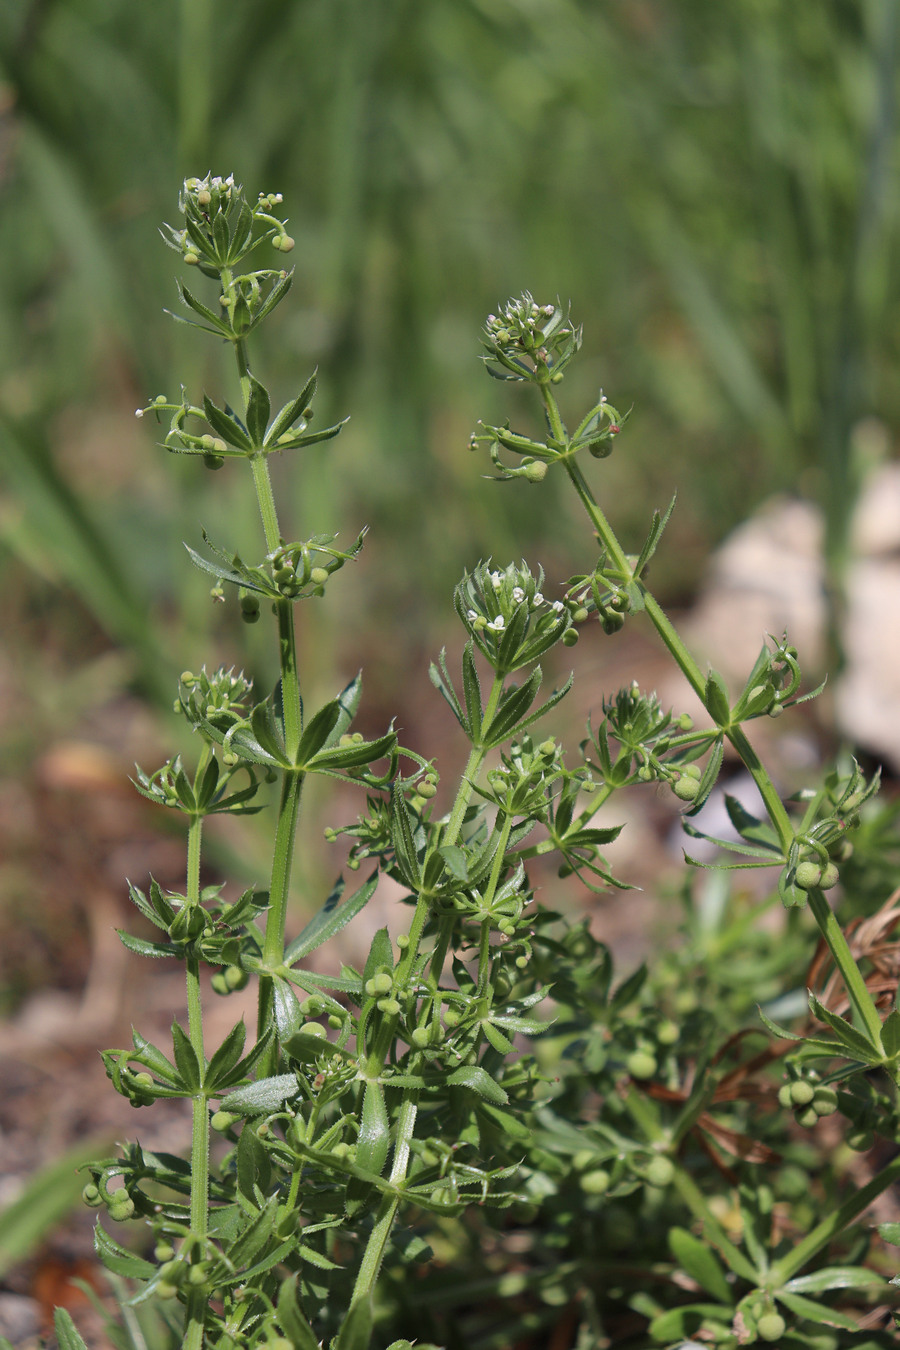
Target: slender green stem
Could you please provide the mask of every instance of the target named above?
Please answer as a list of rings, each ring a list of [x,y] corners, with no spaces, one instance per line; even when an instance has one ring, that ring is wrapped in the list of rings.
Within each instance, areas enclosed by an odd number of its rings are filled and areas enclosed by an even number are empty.
[[[770,1274],[771,1288],[780,1288],[833,1239],[857,1218],[875,1198],[900,1179],[900,1157],[896,1157],[864,1187],[853,1193],[847,1201],[829,1215],[787,1253],[773,1264]]]
[[[283,965],[286,922],[292,864],[304,775],[298,772],[287,772],[283,774],[281,795],[276,830],[263,951],[263,963],[269,972]],[[263,973],[259,980],[258,1036],[263,1035],[269,1026],[272,1008],[273,986],[271,976]],[[273,1072],[277,1059],[277,1050],[272,1050],[266,1071]]]
[[[265,536],[267,548],[270,554],[277,550],[281,542],[281,538],[268,464],[268,456],[262,453],[249,455]]]
[[[823,892],[818,889],[811,889],[808,893],[808,904],[844,982],[852,1006],[874,1046],[880,1048],[882,1021],[863,977],[847,943],[842,930]]]
[[[787,853],[794,836],[789,816],[769,776],[740,726],[722,728],[724,733],[740,757],[757,786],[783,849]],[[642,601],[647,614],[676,663],[704,705],[706,698],[706,680],[700,668],[661,606],[639,580]],[[616,535],[594,497],[578,465],[572,459],[565,459],[565,469],[580,498],[600,540],[624,578],[631,575],[630,565]]]
[[[204,1244],[208,1231],[209,1154],[210,1136],[208,1100],[201,1091],[192,1100],[190,1221],[191,1233]],[[190,1041],[202,1073],[206,1063],[204,1046],[199,968],[199,955],[191,949],[186,962],[186,983]],[[191,817],[188,834],[186,896],[187,906],[194,908],[200,905],[200,865],[203,816]],[[207,1299],[202,1295],[189,1298],[184,1346],[196,1350],[202,1345],[206,1318]],[[203,750],[197,772],[198,778],[212,751],[208,745]]]
[[[399,1208],[400,1196],[386,1194],[382,1200],[363,1257],[353,1291],[352,1304],[370,1295],[375,1286],[387,1246],[391,1230]],[[413,1136],[417,1114],[418,1094],[410,1091],[401,1105],[396,1128],[394,1151],[390,1182],[399,1187],[405,1179],[408,1166],[411,1140]]]

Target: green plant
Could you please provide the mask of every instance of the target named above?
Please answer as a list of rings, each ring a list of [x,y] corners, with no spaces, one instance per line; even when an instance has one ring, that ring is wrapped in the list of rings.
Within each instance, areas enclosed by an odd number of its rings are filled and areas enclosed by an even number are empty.
[[[602,395],[570,433],[556,394],[582,338],[565,309],[523,296],[486,321],[483,356],[490,375],[535,389],[546,420],[544,441],[482,423],[471,447],[486,446],[497,478],[539,485],[550,471],[569,478],[599,544],[599,557],[552,601],[541,569],[483,562],[464,574],[453,600],[466,639],[457,677],[443,652],[430,673],[470,746],[464,773],[446,802],[435,763],[401,746],[392,727],[370,740],[352,729],[362,698],[359,677],[314,713],[301,700],[293,606],[330,591],[363,544],[321,535],[286,542],[272,493],[268,456],[335,438],[341,425],[311,431],[316,375],[276,413],[249,359],[248,340],[288,294],[292,275],[276,267],[243,270],[254,249],[293,250],[275,194],[251,204],[232,179],[187,179],[178,227],[165,227],[164,240],[219,291],[210,304],[182,285],[183,319],[233,345],[239,400],[157,398],[139,412],[168,421],[164,445],[219,470],[227,459],[247,461],[260,510],[266,552],[256,564],[210,541],[190,558],[214,580],[213,595],[233,589],[246,622],[274,613],[281,678],[262,700],[234,670],[183,672],[176,707],[195,730],[200,751],[191,769],[179,757],[135,779],[139,792],[187,818],[186,890],[130,887],[134,904],[160,937],[122,935],[132,952],[184,962],[188,1027],[173,1022],[171,1054],[141,1036],[103,1055],[112,1084],[138,1108],[168,1097],[192,1102],[191,1159],[126,1146],[118,1156],[90,1164],[84,1199],[117,1222],[140,1218],[153,1230],[153,1253],[138,1256],[97,1224],[97,1252],[113,1273],[142,1283],[136,1299],[170,1305],[174,1341],[188,1347],[407,1348],[413,1338],[447,1346],[510,1347],[562,1324],[577,1345],[775,1342],[809,1348],[890,1344],[886,1331],[858,1332],[857,1305],[890,1301],[882,1251],[857,1221],[900,1175],[900,1159],[880,1159],[859,1188],[826,1161],[802,1134],[840,1111],[855,1149],[898,1138],[900,1012],[851,948],[826,898],[876,784],[852,765],[785,805],[744,727],[804,702],[797,653],[786,638],[767,643],[734,701],[717,672],[702,673],[645,582],[672,509],[655,513],[641,550],[627,554],[590,487],[582,463],[610,454],[626,420]],[[714,923],[694,924],[688,895],[687,944],[617,982],[609,950],[589,930],[538,900],[529,873],[548,859],[595,891],[619,885],[601,851],[620,831],[595,824],[596,811],[622,789],[643,783],[665,788],[683,809],[687,831],[717,784],[728,742],[759,789],[760,817],[727,797],[736,841],[715,840],[738,859],[730,868],[776,869],[786,928],[768,944],[757,921],[774,896],[741,910],[725,900]],[[543,696],[540,660],[594,618],[609,636],[643,613],[706,708],[708,726],[670,712],[634,684],[607,698],[572,767],[557,739],[534,728],[566,695],[572,680]],[[324,774],[366,793],[360,817],[327,833],[350,841],[348,870],[372,869],[349,897],[342,878],[296,939],[285,939],[293,854],[303,783]],[[201,839],[206,816],[259,811],[263,780],[276,784],[270,887],[231,900],[201,882]],[[809,911],[846,993],[839,1011],[811,992],[812,1026],[795,1033],[747,1019],[764,978],[792,977],[810,951]],[[409,921],[400,937],[376,933],[363,969],[317,974],[303,962],[366,906],[383,874],[401,885]],[[259,1016],[251,1049],[241,1021],[210,1054],[203,1039],[202,966],[221,996],[256,980]],[[761,943],[755,970],[739,968],[743,948]],[[787,1048],[783,1083],[772,1071]]]

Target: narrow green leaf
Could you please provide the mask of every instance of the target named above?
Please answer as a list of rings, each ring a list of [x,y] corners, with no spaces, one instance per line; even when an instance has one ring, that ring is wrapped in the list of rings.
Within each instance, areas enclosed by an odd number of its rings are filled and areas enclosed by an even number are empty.
[[[381,1175],[387,1158],[390,1140],[390,1128],[383,1088],[378,1082],[368,1081],[365,1086],[356,1157],[357,1165],[377,1175]]]
[[[774,1291],[776,1298],[798,1317],[813,1322],[854,1332],[859,1330],[858,1322],[847,1315],[814,1301],[782,1289]]]
[[[500,1106],[507,1104],[508,1096],[504,1089],[491,1077],[483,1067],[476,1065],[464,1065],[448,1076],[446,1081],[449,1085],[461,1087],[472,1090],[488,1101]]]
[[[273,980],[274,990],[274,1017],[279,1041],[283,1044],[303,1027],[305,1020],[300,1010],[300,1004],[291,986],[283,979],[276,976]]]
[[[439,659],[439,664],[432,662],[429,667],[429,677],[432,683],[439,691],[451,708],[457,720],[471,740],[469,727],[446,667],[446,653],[442,649]]]
[[[228,444],[245,451],[250,451],[254,448],[251,440],[244,429],[236,419],[217,407],[205,394],[203,398],[204,415],[212,430]]]
[[[174,1086],[177,1082],[177,1075],[174,1066],[157,1046],[145,1039],[137,1030],[132,1029],[132,1039],[135,1052],[141,1063],[151,1070],[164,1081]]]
[[[716,670],[710,670],[707,678],[704,696],[704,704],[716,723],[721,726],[729,725],[731,718],[730,702],[727,687],[721,675]]]
[[[287,948],[285,955],[285,964],[291,964],[307,955],[344,928],[366,905],[374,893],[378,883],[378,871],[372,873],[365,883],[344,903],[340,904],[345,882],[341,876],[333,888],[324,905]]]
[[[87,1345],[79,1333],[71,1316],[65,1308],[56,1308],[54,1315],[54,1324],[59,1350],[88,1350]]]
[[[672,1309],[660,1314],[650,1321],[649,1331],[655,1343],[662,1344],[691,1339],[700,1330],[707,1319],[717,1322],[725,1322],[730,1318],[731,1308],[707,1304],[690,1304]]]
[[[228,327],[220,315],[215,313],[201,302],[182,284],[176,281],[177,288],[181,299],[185,306],[199,314],[208,321],[214,331],[223,336],[228,336]]]
[[[269,1198],[263,1209],[257,1212],[229,1248],[227,1253],[230,1263],[239,1270],[255,1259],[263,1249],[271,1234],[276,1220],[279,1198],[276,1194]],[[252,1131],[243,1131],[241,1138],[252,1135]]]
[[[333,1344],[333,1350],[369,1350],[374,1319],[373,1305],[371,1295],[366,1295],[356,1300],[351,1306],[341,1325],[337,1336]]]
[[[886,1058],[892,1059],[900,1053],[900,1011],[894,1009],[889,1014],[881,1027],[881,1041]]]
[[[488,747],[495,747],[507,739],[516,729],[520,719],[524,717],[533,703],[541,684],[541,668],[537,666],[522,686],[508,688],[501,697],[496,712],[489,722],[482,730],[482,744]]]
[[[188,1037],[179,1023],[175,1021],[172,1025],[174,1059],[180,1078],[185,1089],[189,1093],[195,1093],[199,1091],[201,1086],[201,1072],[197,1057]]]
[[[155,942],[133,936],[122,930],[117,930],[118,936],[127,949],[139,955],[156,958],[168,958],[177,957],[181,954],[174,945]]]
[[[717,1255],[707,1244],[687,1230],[680,1227],[673,1227],[669,1232],[668,1238],[671,1251],[683,1270],[701,1286],[705,1291],[725,1304],[733,1304],[733,1295]]]
[[[522,718],[515,726],[499,739],[495,740],[496,729],[493,722],[490,740],[490,748],[494,748],[515,732],[519,733],[527,729],[553,709],[568,693],[573,686],[574,678],[571,674],[565,684],[560,688],[552,693],[545,702]],[[538,666],[537,673],[541,670]]]
[[[324,706],[309,720],[303,731],[297,751],[296,764],[301,769],[306,768],[322,748],[327,745],[341,714],[341,704],[335,699]]]
[[[240,1020],[232,1029],[214,1053],[207,1067],[204,1079],[204,1087],[207,1092],[211,1092],[223,1082],[241,1058],[246,1037],[246,1028],[244,1022]]]
[[[296,1350],[318,1350],[319,1343],[301,1307],[297,1292],[297,1274],[283,1280],[279,1290],[277,1305],[277,1315],[282,1331]]]
[[[463,687],[467,714],[464,725],[473,744],[479,744],[482,731],[483,708],[480,683],[474,659],[474,644],[470,638],[464,649],[462,660]]]
[[[814,994],[810,993],[809,998],[810,1007],[815,1017],[832,1028],[849,1058],[858,1059],[861,1063],[877,1064],[883,1062],[883,1055],[880,1046],[873,1046],[866,1036],[845,1019],[825,1008]]]
[[[227,1094],[222,1099],[222,1109],[246,1116],[269,1114],[278,1110],[297,1093],[297,1080],[295,1074],[284,1074],[262,1079]]]
[[[809,1274],[793,1278],[784,1285],[784,1289],[792,1293],[820,1293],[837,1289],[887,1287],[887,1281],[873,1269],[857,1266],[850,1267],[825,1267]]]
[[[276,446],[279,437],[288,433],[293,425],[303,414],[311,404],[315,394],[317,379],[315,371],[300,394],[285,405],[274,418],[265,439],[265,446]]]
[[[115,1274],[128,1278],[150,1280],[156,1272],[157,1267],[115,1241],[98,1222],[94,1229],[94,1248],[103,1265]]]
[[[396,781],[391,785],[390,802],[390,817],[395,859],[404,881],[412,890],[418,890],[421,884],[421,872],[408,808],[401,785]]]
[[[263,446],[270,413],[270,398],[267,390],[251,373],[249,377],[250,391],[246,416],[248,432],[254,445],[259,447]]]

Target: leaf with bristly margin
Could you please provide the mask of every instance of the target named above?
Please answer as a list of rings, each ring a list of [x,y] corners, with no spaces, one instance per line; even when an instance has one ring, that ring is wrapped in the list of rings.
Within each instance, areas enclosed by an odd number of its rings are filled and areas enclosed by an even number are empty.
[[[291,986],[283,979],[275,976],[273,980],[274,994],[274,1017],[279,1041],[283,1044],[301,1029],[305,1024],[305,1019],[300,1010],[300,1004]]]
[[[54,1324],[59,1350],[88,1350],[87,1345],[79,1333],[71,1316],[65,1308],[56,1308],[54,1315]]]
[[[483,714],[480,683],[474,659],[474,645],[471,637],[464,648],[462,663],[463,688],[466,706],[467,732],[472,743],[476,745],[480,743]]]
[[[116,931],[121,941],[126,948],[135,954],[147,957],[158,958],[166,958],[179,957],[181,954],[178,947],[173,944],[158,943],[147,939],[142,939],[127,933],[126,931],[117,929]]]
[[[656,551],[661,538],[670,518],[676,502],[674,494],[665,512],[662,516],[658,510],[654,511],[650,531],[639,556],[632,570],[635,579],[639,578],[642,572]]]
[[[449,1075],[446,1081],[449,1085],[462,1087],[473,1091],[495,1105],[505,1105],[508,1101],[508,1095],[505,1091],[487,1072],[483,1067],[475,1065],[464,1065]]]
[[[153,1071],[159,1078],[173,1086],[177,1084],[178,1077],[174,1066],[157,1046],[147,1040],[133,1027],[132,1032],[132,1038],[134,1049],[142,1064]]]
[[[714,1251],[699,1238],[683,1228],[673,1226],[668,1235],[670,1249],[681,1268],[707,1293],[727,1304],[733,1303],[733,1295],[722,1267]]]
[[[238,1021],[214,1053],[206,1069],[204,1077],[204,1087],[207,1092],[211,1092],[216,1088],[221,1086],[241,1058],[246,1036],[246,1028],[243,1021]]]
[[[450,707],[464,731],[469,735],[468,723],[448,673],[446,663],[446,652],[442,648],[438,663],[432,662],[429,667],[429,677],[432,683],[436,687]]]
[[[364,1295],[353,1302],[340,1327],[336,1339],[332,1344],[333,1350],[368,1350],[370,1343],[374,1318],[373,1301],[371,1295]]]
[[[357,1165],[377,1175],[381,1175],[386,1161],[390,1140],[390,1128],[383,1088],[379,1083],[370,1080],[365,1085],[356,1157]]]
[[[237,1238],[229,1247],[226,1253],[233,1267],[240,1270],[255,1259],[263,1249],[271,1234],[277,1217],[279,1199],[278,1195],[272,1195],[263,1208],[257,1212]]]
[[[336,698],[324,706],[307,722],[300,739],[295,762],[299,768],[304,768],[327,743],[340,717],[341,711],[340,703]]]
[[[689,809],[685,813],[686,817],[693,815],[701,810],[706,803],[717,781],[724,758],[723,737],[718,737],[715,742],[699,781],[697,795],[691,802]]]
[[[854,1332],[859,1332],[859,1325],[856,1320],[845,1314],[807,1298],[789,1292],[784,1289],[774,1291],[779,1301],[799,1318],[820,1324]]]
[[[260,1080],[228,1094],[222,1098],[222,1109],[238,1115],[252,1116],[259,1114],[269,1114],[279,1109],[288,1100],[295,1096],[298,1090],[296,1076],[293,1074],[277,1075]]]
[[[345,901],[340,904],[345,885],[343,877],[339,878],[322,907],[301,932],[289,945],[285,953],[285,964],[289,965],[303,958],[337,933],[364,908],[374,893],[378,883],[378,871],[372,873],[362,887]]]
[[[203,399],[204,415],[207,422],[216,434],[228,444],[244,451],[252,451],[254,447],[250,437],[237,418],[220,409],[204,394]]]
[[[900,1011],[893,1009],[883,1023],[880,1036],[885,1055],[889,1060],[900,1054]]]
[[[799,1276],[791,1279],[784,1285],[784,1289],[793,1293],[819,1293],[837,1289],[887,1287],[887,1281],[875,1271],[865,1267],[825,1267],[806,1275]]]
[[[273,420],[266,435],[264,444],[268,447],[276,445],[279,437],[290,432],[294,422],[300,419],[310,405],[314,397],[317,383],[317,373],[313,372],[300,394],[282,407]]]
[[[486,1038],[492,1047],[500,1053],[504,1055],[510,1054],[514,1048],[513,1043],[506,1037],[490,1021],[486,1019],[481,1022],[482,1029]]]
[[[173,1021],[172,1030],[174,1061],[184,1087],[188,1093],[195,1093],[199,1091],[201,1086],[201,1073],[197,1055],[186,1033],[177,1021]]]
[[[276,306],[284,299],[291,287],[293,278],[293,269],[291,271],[276,281],[266,298],[254,316],[253,322],[247,333],[259,325]]]
[[[283,1280],[279,1290],[277,1305],[278,1321],[283,1332],[296,1350],[318,1350],[319,1343],[301,1307],[297,1292],[297,1275],[295,1274]]]
[[[134,1279],[145,1280],[151,1279],[157,1270],[156,1266],[118,1243],[97,1223],[94,1230],[94,1248],[103,1265],[115,1274]]]
[[[884,1056],[880,1046],[873,1046],[869,1039],[849,1022],[825,1007],[815,995],[810,992],[809,1003],[811,1010],[816,1018],[831,1027],[844,1049],[844,1054],[863,1063],[874,1064],[882,1064]]]
[[[414,838],[411,818],[401,785],[396,781],[391,785],[390,800],[390,819],[396,866],[404,882],[413,890],[418,890],[421,884],[421,872]]]
[[[393,970],[394,964],[394,955],[389,932],[386,926],[378,930],[373,936],[364,969],[362,979],[363,987],[380,972]]]
[[[693,1345],[693,1335],[702,1328],[704,1321],[710,1319],[720,1323],[730,1318],[731,1307],[726,1308],[715,1304],[688,1304],[664,1312],[653,1318],[648,1329],[655,1344],[680,1343],[689,1339]]]

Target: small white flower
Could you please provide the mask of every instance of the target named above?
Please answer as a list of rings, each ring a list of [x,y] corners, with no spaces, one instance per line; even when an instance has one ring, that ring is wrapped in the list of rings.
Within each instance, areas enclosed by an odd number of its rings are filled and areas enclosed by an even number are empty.
[[[533,600],[533,606],[536,608],[545,603],[544,597],[541,592],[535,592]]]
[[[599,401],[600,405],[606,404],[607,400],[605,395],[601,389],[600,393],[600,397]]]
[[[519,586],[514,586],[512,593],[512,597],[515,603],[521,603],[525,596],[524,590]]]
[[[495,590],[498,590],[502,584],[502,577],[500,571],[491,572],[491,581]]]
[[[136,418],[142,418],[144,415],[144,410],[141,408],[136,409],[134,414]]]
[[[552,608],[554,612],[558,614],[562,612],[564,608],[563,602],[557,600],[552,603]]]
[[[473,609],[469,609],[467,612],[467,617],[470,622],[474,622],[478,617],[477,612]]]
[[[503,630],[505,626],[505,621],[502,615],[498,615],[496,618],[488,623],[488,627],[495,631],[499,632]]]

